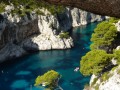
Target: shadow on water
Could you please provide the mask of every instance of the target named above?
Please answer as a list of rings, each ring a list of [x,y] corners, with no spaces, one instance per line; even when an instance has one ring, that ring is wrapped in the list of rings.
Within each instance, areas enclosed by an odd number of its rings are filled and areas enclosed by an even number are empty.
[[[49,70],[53,69],[60,73],[62,76],[61,81],[60,79],[59,85],[65,90],[83,90],[85,83],[88,83],[90,78],[91,77],[83,77],[81,73],[78,71],[79,72],[74,72],[74,69],[80,65],[80,60],[83,55],[89,51],[89,47],[91,43],[90,40],[90,38],[94,28],[96,27],[97,23],[93,23],[86,26],[82,26],[80,27],[74,28],[71,34],[74,40],[75,46],[74,48],[65,50],[59,50],[43,51],[37,52],[12,61],[10,62],[4,63],[0,65],[0,90],[30,90],[31,87],[32,89],[33,90],[45,90],[42,88],[38,88],[34,87],[34,81],[37,76],[43,74]],[[31,86],[32,84],[32,88]]]

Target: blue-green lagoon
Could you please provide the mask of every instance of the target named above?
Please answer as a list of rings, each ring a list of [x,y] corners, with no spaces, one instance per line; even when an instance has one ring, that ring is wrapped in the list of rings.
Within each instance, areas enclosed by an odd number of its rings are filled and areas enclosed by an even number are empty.
[[[91,43],[90,41],[91,35],[93,31],[97,24],[98,23],[92,23],[88,25],[75,28],[74,29],[71,33],[72,36],[74,40],[75,45],[76,46],[71,49],[63,50],[40,51],[35,53],[33,53],[18,59],[12,60],[10,60],[4,63],[0,64],[0,90],[43,90],[45,89],[41,87],[41,88],[34,87],[34,82],[36,77],[43,74],[49,70],[53,69],[60,73],[62,76],[62,77],[59,82],[59,84],[63,89],[64,90],[83,90],[85,84],[89,82],[90,78],[91,77],[85,77],[79,72],[80,71],[76,72],[73,70],[80,65],[80,60],[83,55],[89,51],[89,47]]]

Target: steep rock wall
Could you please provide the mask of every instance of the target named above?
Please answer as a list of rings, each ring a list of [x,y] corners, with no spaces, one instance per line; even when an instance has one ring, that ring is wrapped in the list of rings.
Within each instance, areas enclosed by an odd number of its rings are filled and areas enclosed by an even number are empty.
[[[106,16],[116,17],[120,18],[120,0],[43,0],[50,3],[51,4],[62,5],[76,7],[90,12]],[[39,4],[41,1],[42,0],[39,0]]]
[[[91,22],[104,20],[106,18],[104,17],[86,12],[78,9],[76,8],[66,8],[65,12],[61,13],[63,14],[58,14],[54,16],[47,13],[49,13],[46,9],[44,15],[36,15],[34,12],[30,14],[27,14],[23,17],[18,17],[18,15],[13,15],[9,13],[10,9],[6,10],[6,12],[2,13],[0,16],[0,58],[1,56],[0,61],[1,62],[9,58],[9,59],[12,58],[19,57],[27,53],[29,53],[29,51],[44,50],[59,49],[63,49],[70,48],[74,46],[72,38],[70,37],[66,39],[65,38],[61,39],[59,35],[61,32],[68,31],[74,26],[77,26],[84,25]],[[7,7],[10,8],[12,7]]]

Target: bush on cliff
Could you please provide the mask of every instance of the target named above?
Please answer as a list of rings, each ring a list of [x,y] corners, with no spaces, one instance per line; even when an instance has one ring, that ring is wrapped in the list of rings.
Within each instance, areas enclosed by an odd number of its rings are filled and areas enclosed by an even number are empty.
[[[65,33],[61,33],[59,34],[60,38],[63,38],[61,39],[65,38],[66,38],[66,39],[70,37],[69,34],[69,32],[63,32]]]
[[[110,23],[117,23],[120,19],[119,18],[111,17],[109,20]]]
[[[103,21],[105,22],[101,22],[100,25],[99,23],[95,29],[93,34],[92,35],[91,42],[92,40],[93,44],[91,44],[90,48],[91,46],[91,50],[96,49],[101,49],[105,47],[109,47],[112,43],[117,35],[117,29],[114,24],[110,23],[111,22]]]
[[[120,50],[115,50],[114,53],[114,57],[117,61],[118,64],[120,64]]]

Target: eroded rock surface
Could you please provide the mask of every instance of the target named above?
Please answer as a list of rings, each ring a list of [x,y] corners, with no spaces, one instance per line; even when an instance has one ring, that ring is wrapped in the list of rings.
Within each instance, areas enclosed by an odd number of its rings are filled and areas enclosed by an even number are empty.
[[[76,7],[87,11],[94,13],[106,16],[119,17],[120,19],[120,0],[43,0],[52,4],[61,5]],[[40,2],[41,0],[38,1]]]
[[[61,49],[65,49],[73,47],[74,45],[72,38],[70,37],[66,39],[67,38],[60,38],[59,34],[63,32],[68,31],[74,26],[77,26],[84,25],[91,22],[100,21],[106,18],[104,17],[86,12],[76,8],[67,8],[66,7],[65,12],[52,16],[54,15],[47,14],[50,13],[46,10],[44,10],[44,15],[37,15],[33,12],[29,14],[27,14],[23,17],[19,17],[18,15],[14,15],[10,14],[10,9],[12,9],[13,8],[9,6],[6,8],[6,12],[2,13],[0,16],[0,58],[1,56],[0,61],[4,61],[5,59],[19,57],[31,51],[42,50]]]

